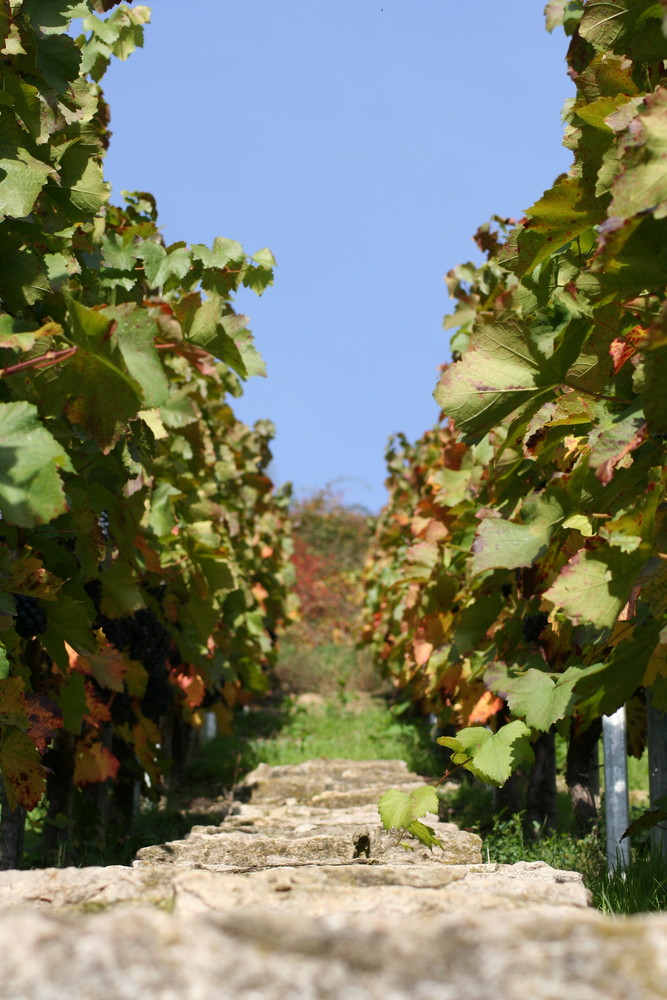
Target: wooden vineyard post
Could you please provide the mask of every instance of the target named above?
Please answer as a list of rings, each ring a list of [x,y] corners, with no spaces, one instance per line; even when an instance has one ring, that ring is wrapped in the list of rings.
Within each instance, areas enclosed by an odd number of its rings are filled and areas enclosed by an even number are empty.
[[[650,804],[651,808],[658,808],[657,800],[667,795],[667,714],[658,710],[653,706],[650,688],[646,693],[647,703],[648,737],[649,783]],[[667,824],[658,824],[651,829],[651,845],[653,853],[667,855]]]
[[[612,716],[603,716],[603,733],[605,788],[606,850],[608,868],[611,873],[619,864],[628,865],[630,858],[630,838],[621,839],[629,824],[626,721],[625,708],[621,707]]]

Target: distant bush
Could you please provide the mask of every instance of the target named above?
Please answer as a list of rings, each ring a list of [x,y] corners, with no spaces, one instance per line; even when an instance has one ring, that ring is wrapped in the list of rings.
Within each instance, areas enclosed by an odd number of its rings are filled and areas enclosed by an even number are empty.
[[[350,643],[356,641],[359,629],[359,617],[363,598],[360,577],[373,528],[372,520],[367,511],[357,506],[347,506],[339,495],[326,488],[293,504],[292,511],[294,547],[293,561],[296,574],[296,590],[300,603],[300,619],[289,629],[292,641],[311,648],[330,643]]]

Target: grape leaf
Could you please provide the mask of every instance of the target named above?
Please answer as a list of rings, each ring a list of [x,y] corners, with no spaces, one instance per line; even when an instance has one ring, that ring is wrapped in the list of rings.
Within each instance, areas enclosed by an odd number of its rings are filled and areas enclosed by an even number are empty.
[[[124,691],[124,680],[127,669],[127,663],[122,654],[113,646],[109,644],[99,653],[88,657],[88,661],[92,675],[101,687],[113,691],[120,692]]]
[[[29,736],[13,728],[6,728],[0,740],[0,769],[9,806],[12,810],[21,805],[28,810],[34,809],[40,801],[46,789],[46,771],[41,761],[39,752]]]
[[[27,727],[27,709],[24,692],[26,687],[23,679],[19,677],[10,677],[0,682],[0,725],[9,726],[25,731]]]
[[[69,732],[77,734],[81,731],[82,721],[87,712],[87,706],[84,674],[73,671],[66,678],[58,695],[58,703],[62,711],[64,729]]]
[[[58,469],[73,471],[70,459],[64,448],[47,430],[40,421],[37,408],[28,402],[19,401],[0,404],[0,504],[5,518],[20,526],[29,527],[56,517],[67,509],[63,488]]]
[[[561,383],[578,352],[578,348],[587,331],[583,324],[570,324],[562,345],[549,359],[535,347],[530,329],[517,320],[474,327],[469,346],[461,360],[448,367],[442,375],[434,393],[435,398],[447,416],[454,420],[460,429],[477,437],[486,433],[512,412],[529,403],[534,404],[538,398]]]
[[[581,549],[569,560],[551,587],[544,592],[544,599],[552,602],[556,609],[563,612],[573,623],[589,623],[599,628],[612,628],[626,602],[643,561],[640,551],[629,554],[614,548],[589,550]]]
[[[534,754],[529,742],[530,730],[522,721],[516,720],[501,727],[495,734],[484,727],[472,727],[460,730],[455,737],[439,737],[437,742],[453,751],[452,763],[464,767],[483,781],[500,786],[506,782],[517,765],[522,762],[533,762]]]
[[[230,262],[242,260],[244,255],[242,246],[236,241],[217,236],[214,240],[212,250],[202,244],[196,244],[191,247],[193,260],[201,261],[205,268],[225,268]]]
[[[407,829],[412,823],[428,813],[438,813],[438,800],[437,793],[434,787],[424,785],[409,793],[394,789],[390,789],[379,799],[378,810],[385,830],[395,829],[400,830]]]
[[[583,185],[581,178],[563,174],[549,191],[526,212],[526,220],[522,227],[515,230],[500,254],[499,261],[502,265],[520,276],[528,274],[554,253],[583,233],[601,222],[604,217],[604,204]]]
[[[110,779],[116,779],[121,762],[109,750],[98,741],[89,739],[79,743],[76,748],[74,760],[74,774],[73,779],[75,786],[81,788]]]
[[[66,594],[60,592],[56,602],[50,602],[46,607],[48,628],[43,639],[49,644],[49,652],[53,655],[51,647],[59,643],[63,651],[65,642],[74,648],[76,652],[85,656],[97,651],[97,646],[85,605]]]
[[[505,568],[510,569],[529,566],[541,555],[545,553],[548,542],[548,536],[545,532],[541,534],[536,532],[528,525],[514,523],[501,518],[485,518],[481,523],[476,535],[473,548],[472,572],[479,573],[492,568]]]
[[[595,718],[607,714],[611,714],[624,704],[642,683],[646,669],[659,642],[661,621],[649,618],[642,626],[631,631],[630,636],[615,644],[610,655],[605,661],[587,668],[577,683],[578,711],[587,718]]]
[[[155,346],[155,340],[157,329],[155,322],[145,311],[131,306],[125,306],[114,309],[105,309],[103,314],[116,320],[115,336],[122,356],[128,371],[141,388],[144,403],[146,407],[160,407],[168,401],[169,389],[166,375]]]
[[[0,157],[0,222],[8,216],[20,218],[29,215],[37,198],[50,176],[56,173],[55,168],[32,156],[26,150],[20,150],[16,158]]]
[[[667,153],[667,91],[663,88],[647,96],[642,109],[630,125],[626,142],[621,141],[621,155],[619,159],[619,171],[611,187],[612,197],[609,213],[620,218],[627,218],[649,211],[657,218],[664,218],[667,214],[667,174],[664,163]]]
[[[507,700],[513,715],[525,719],[527,725],[532,729],[548,731],[552,725],[567,714],[572,702],[574,689],[583,672],[580,668],[571,667],[562,674],[553,675],[539,669],[529,668],[521,676],[511,679],[507,686]]]
[[[91,158],[89,148],[76,144],[68,149],[63,155],[58,165],[59,183],[51,179],[44,190],[66,215],[71,222],[85,221],[98,212],[109,198],[109,186],[104,180],[101,164],[96,160]]]
[[[27,709],[28,725],[27,733],[29,737],[36,746],[41,754],[45,754],[49,742],[57,736],[58,732],[63,726],[63,718],[59,706],[49,698],[39,693],[30,693],[25,696]]]

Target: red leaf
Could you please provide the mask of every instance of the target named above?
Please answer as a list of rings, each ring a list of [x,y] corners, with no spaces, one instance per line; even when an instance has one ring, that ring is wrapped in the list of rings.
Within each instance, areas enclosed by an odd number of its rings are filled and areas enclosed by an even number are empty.
[[[201,676],[196,672],[194,668],[190,667],[187,674],[171,671],[171,680],[184,692],[186,701],[189,706],[193,708],[202,704],[206,691],[205,684]]]
[[[18,804],[30,810],[36,807],[46,789],[46,770],[42,764],[38,750],[27,734],[20,733],[17,729],[9,728],[3,735],[0,745],[0,766],[10,809],[14,810]]]
[[[98,741],[87,740],[79,743],[75,754],[74,783],[77,787],[82,787],[107,780],[116,778],[120,765],[118,759],[105,747]]]
[[[615,375],[623,366],[636,352],[637,346],[647,339],[648,333],[642,326],[636,325],[623,337],[615,338],[610,345],[609,352],[613,362]]]
[[[111,714],[109,705],[104,702],[101,695],[90,682],[85,682],[85,691],[86,705],[88,709],[88,713],[85,717],[85,721],[94,728],[98,728],[99,724],[111,721]]]
[[[58,731],[63,725],[62,713],[58,705],[43,695],[36,693],[25,695],[28,717],[28,735],[41,754],[46,752],[48,742],[56,736]]]
[[[502,709],[504,701],[487,690],[479,699],[473,708],[468,718],[468,725],[484,724],[493,716]]]

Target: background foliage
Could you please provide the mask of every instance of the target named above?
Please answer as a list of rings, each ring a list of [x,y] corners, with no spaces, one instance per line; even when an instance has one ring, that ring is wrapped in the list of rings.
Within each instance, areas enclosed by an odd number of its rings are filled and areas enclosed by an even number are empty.
[[[273,256],[265,249],[249,258],[235,240],[217,238],[211,248],[179,242],[166,247],[158,229],[155,201],[146,193],[126,194],[125,207],[112,206],[102,170],[110,115],[99,84],[111,57],[126,59],[142,42],[149,9],[104,2],[5,0],[0,4],[2,83],[0,90],[0,448],[0,766],[9,807],[33,808],[47,795],[51,840],[68,825],[74,791],[105,783],[96,801],[102,817],[109,810],[108,779],[114,779],[113,807],[130,811],[137,782],[146,794],[158,795],[164,773],[184,755],[189,727],[200,724],[202,705],[215,710],[221,729],[229,724],[235,704],[264,689],[292,578],[287,491],[275,491],[266,473],[273,427],[265,421],[250,429],[235,418],[230,399],[241,394],[241,380],[265,372],[244,316],[234,314],[230,299],[241,283],[261,294],[272,281]],[[68,33],[73,18],[85,18],[78,39]]]

